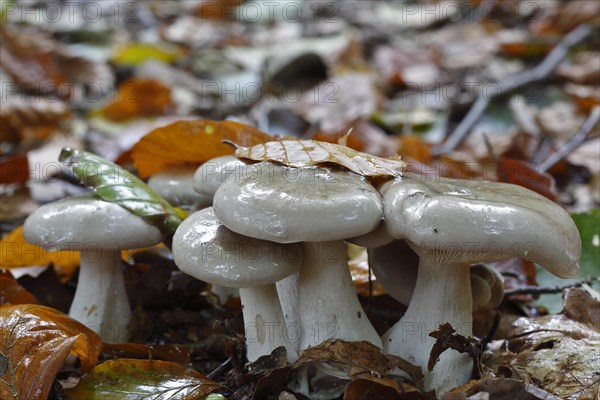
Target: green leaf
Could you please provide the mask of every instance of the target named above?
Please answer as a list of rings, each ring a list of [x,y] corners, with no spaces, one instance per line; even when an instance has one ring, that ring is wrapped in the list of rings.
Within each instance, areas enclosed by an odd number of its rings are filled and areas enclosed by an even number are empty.
[[[172,236],[184,217],[181,213],[145,184],[142,180],[115,164],[91,153],[69,148],[64,148],[59,156],[59,160],[66,163],[78,177],[84,185],[95,190],[97,196],[106,201],[115,203],[135,214],[155,226],[168,237]]]
[[[113,62],[117,65],[126,66],[135,66],[140,65],[149,60],[157,60],[166,63],[171,63],[177,60],[180,54],[172,49],[168,49],[151,44],[137,43],[133,43],[122,47],[116,53],[113,58]]]
[[[573,282],[591,277],[600,277],[600,209],[594,209],[589,212],[576,214],[571,215],[577,226],[581,237],[582,245],[582,251],[580,263],[581,270],[578,278],[566,280],[558,278],[551,274],[541,267],[537,266],[537,277],[538,285],[543,287],[560,286]],[[547,294],[543,295],[537,300],[535,304],[545,306],[552,313],[556,313],[562,311],[562,296],[559,292],[558,294]],[[595,281],[592,286],[596,291],[600,291],[600,282]]]
[[[211,380],[201,373],[171,362],[152,360],[117,359],[105,362],[95,367],[89,374],[85,375],[76,387],[67,391],[69,396],[73,400],[103,400],[107,399],[116,400],[176,400],[223,399],[223,397],[207,397],[210,393],[223,388],[220,384]]]

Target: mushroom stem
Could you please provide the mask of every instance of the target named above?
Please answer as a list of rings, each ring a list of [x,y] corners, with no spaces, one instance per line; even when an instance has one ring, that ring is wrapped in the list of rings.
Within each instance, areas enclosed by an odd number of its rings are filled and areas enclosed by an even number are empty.
[[[358,299],[351,275],[348,268],[346,247],[343,241],[331,241],[329,242],[303,242],[303,264],[299,273],[299,294],[300,326],[302,334],[299,349],[303,350],[311,346],[317,345],[328,339],[340,339],[350,341],[368,341],[381,348],[383,343],[367,317]]]
[[[81,251],[81,262],[78,282],[74,298],[69,312],[70,316],[100,335],[103,342],[108,343],[121,343],[128,340],[128,326],[131,316],[131,311],[124,284],[120,252],[119,250],[102,250],[90,246],[90,248]]]
[[[469,355],[449,349],[443,352],[431,373],[427,367],[429,358],[435,339],[429,336],[430,332],[437,330],[440,324],[447,322],[451,324],[458,334],[468,337],[472,335],[472,297],[469,265],[445,263],[444,259],[446,255],[442,252],[421,250],[418,274],[415,288],[407,310],[403,317],[382,336],[385,352],[401,357],[422,368],[425,377],[424,388],[427,392],[435,388],[438,396],[467,382],[472,372],[473,364]]]
[[[282,312],[275,284],[266,284],[268,285],[246,288],[240,288],[240,299],[242,304],[246,338],[247,356],[248,360],[252,362],[264,355],[269,354],[278,347],[283,346],[286,348],[289,362],[294,362],[298,359],[297,346],[292,343],[288,334],[286,323]]]
[[[289,336],[293,338],[299,334],[298,329],[300,322],[299,320],[300,316],[298,300],[299,280],[299,274],[296,273],[285,278],[280,281],[276,282],[276,286],[283,314],[288,331]],[[296,346],[296,350],[298,349],[299,339],[292,343]]]

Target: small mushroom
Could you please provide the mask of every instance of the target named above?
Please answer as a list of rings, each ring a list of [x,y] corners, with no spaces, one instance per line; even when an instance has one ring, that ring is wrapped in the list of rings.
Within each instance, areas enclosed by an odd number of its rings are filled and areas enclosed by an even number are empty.
[[[214,158],[202,164],[196,171],[193,178],[193,188],[197,193],[208,196],[212,199],[215,193],[221,184],[226,181],[228,177],[234,174],[247,164],[233,156],[228,155]]]
[[[472,372],[472,361],[468,355],[449,350],[444,351],[432,371],[426,370],[434,339],[427,334],[437,329],[440,323],[449,322],[462,336],[472,336],[472,305],[470,265],[515,257],[524,258],[540,264],[557,276],[565,278],[577,276],[581,245],[577,229],[571,218],[560,206],[525,188],[509,184],[479,181],[465,181],[406,174],[403,178],[392,181],[382,187],[385,225],[392,237],[405,240],[420,257],[417,280],[406,314],[382,338],[385,351],[404,358],[423,369],[425,376],[424,390],[435,390],[438,395],[467,382]]]
[[[254,361],[261,356],[270,354],[276,347],[285,346],[290,362],[297,360],[296,345],[291,342],[282,312],[274,283],[297,272],[302,262],[301,247],[296,244],[280,244],[243,236],[224,227],[213,212],[214,208],[210,207],[190,215],[178,228],[173,239],[173,254],[176,265],[184,272],[200,280],[226,287],[239,288],[246,331],[247,357],[249,361]]]
[[[381,340],[365,314],[358,300],[348,267],[344,239],[365,234],[373,230],[380,224],[383,210],[379,193],[362,177],[349,172],[316,167],[292,168],[270,163],[258,163],[244,168],[221,185],[215,194],[214,203],[215,213],[221,222],[231,230],[247,236],[280,243],[302,242],[303,254],[303,264],[299,274],[299,303],[301,330],[300,350],[316,345],[328,339],[341,339],[351,341],[366,340],[381,348]]]
[[[78,284],[69,315],[99,334],[105,343],[121,343],[128,339],[128,326],[131,316],[131,310],[125,289],[122,271],[121,250],[152,246],[162,241],[162,235],[158,229],[116,204],[101,200],[90,194],[68,198],[42,206],[29,216],[24,225],[24,236],[27,241],[48,250],[72,250],[81,252],[81,261]]]
[[[195,169],[187,167],[173,167],[152,176],[148,181],[148,186],[171,204],[180,208],[193,211],[210,206],[212,203],[212,196],[197,193],[193,189],[193,180]]]
[[[386,245],[368,249],[369,259],[369,264],[378,281],[390,295],[404,305],[408,305],[412,296],[417,278],[419,257],[404,240],[395,240]],[[478,264],[470,267],[473,312],[484,306],[495,307],[502,302],[504,290],[502,277],[494,268]]]

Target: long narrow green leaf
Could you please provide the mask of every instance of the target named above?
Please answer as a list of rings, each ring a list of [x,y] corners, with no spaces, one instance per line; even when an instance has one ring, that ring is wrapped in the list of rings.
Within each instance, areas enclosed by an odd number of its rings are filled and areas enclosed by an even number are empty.
[[[117,165],[94,154],[84,151],[64,147],[58,159],[67,164],[84,185],[93,189],[102,200],[115,203],[135,214],[158,228],[168,237],[172,236],[182,220],[182,215],[172,206],[137,177]]]

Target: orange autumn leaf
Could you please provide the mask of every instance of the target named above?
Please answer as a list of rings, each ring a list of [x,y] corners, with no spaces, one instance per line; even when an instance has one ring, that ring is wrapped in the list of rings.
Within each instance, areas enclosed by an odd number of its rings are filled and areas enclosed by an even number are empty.
[[[43,266],[52,263],[62,272],[73,271],[80,265],[80,253],[76,251],[47,251],[42,248],[27,242],[23,235],[23,225],[16,228],[0,241],[0,267],[8,269],[15,268],[33,266]]]
[[[11,373],[3,373],[0,377],[0,399],[45,399],[57,374],[64,364],[69,354],[73,353],[80,359],[82,371],[88,371],[97,364],[101,346],[101,342],[98,335],[68,316],[52,308],[39,305],[23,304],[19,305],[3,305],[0,309],[0,335],[3,339],[0,343],[3,365]]]
[[[117,93],[117,99],[105,107],[101,112],[105,117],[114,121],[123,121],[135,117],[164,115],[169,107],[172,105],[171,94],[171,89],[160,82],[152,79],[136,78],[131,78],[120,84]]]
[[[35,296],[20,285],[19,284],[8,270],[0,270],[0,304],[38,304],[39,302]]]
[[[142,178],[146,178],[163,170],[168,167],[184,165],[189,163],[198,165],[211,159],[220,156],[233,154],[234,150],[231,146],[223,144],[221,140],[229,140],[244,146],[252,146],[274,140],[271,136],[251,126],[229,121],[195,120],[191,121],[180,121],[155,129],[140,139],[131,150],[131,156],[135,163]]]

